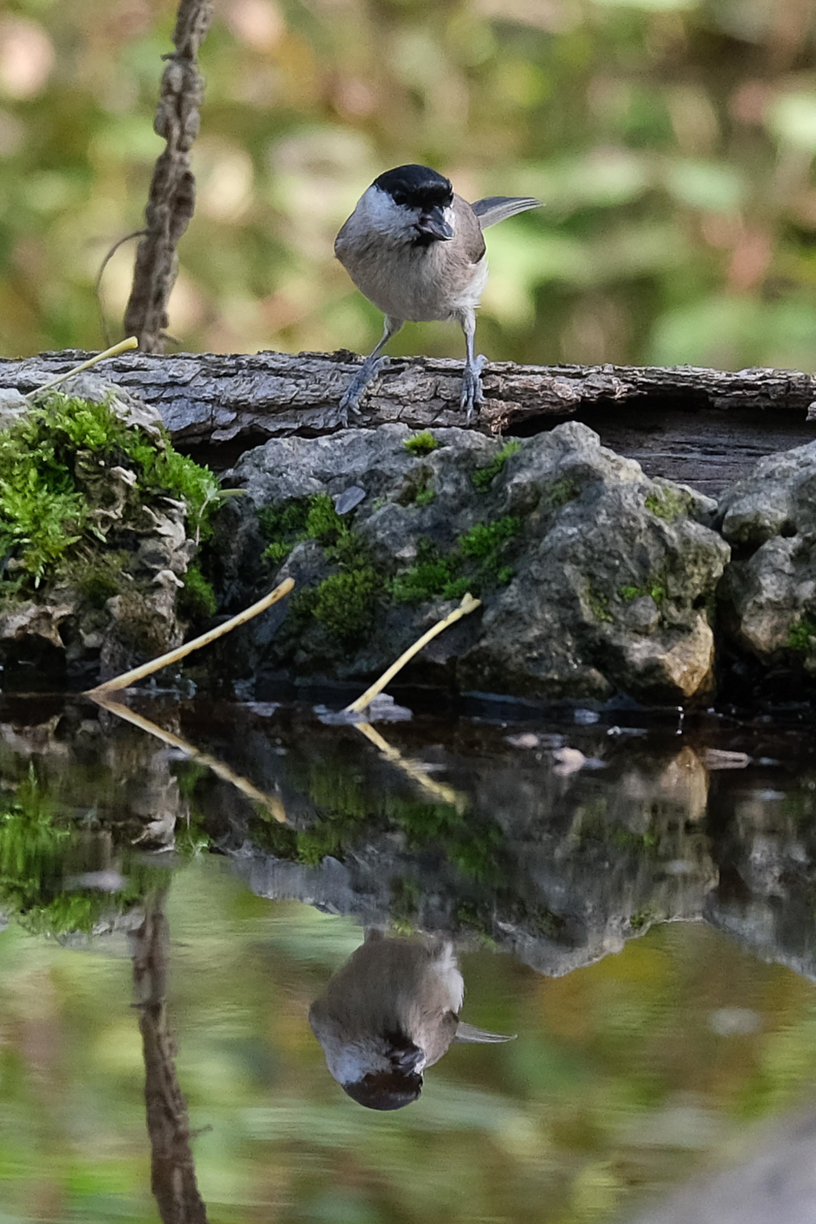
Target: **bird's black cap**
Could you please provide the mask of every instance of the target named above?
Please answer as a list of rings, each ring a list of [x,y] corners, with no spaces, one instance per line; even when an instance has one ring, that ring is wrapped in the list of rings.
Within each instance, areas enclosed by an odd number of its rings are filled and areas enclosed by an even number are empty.
[[[397,204],[406,204],[424,208],[449,205],[453,198],[453,189],[449,180],[431,168],[420,165],[410,164],[395,168],[383,173],[374,181],[374,185],[389,193]]]

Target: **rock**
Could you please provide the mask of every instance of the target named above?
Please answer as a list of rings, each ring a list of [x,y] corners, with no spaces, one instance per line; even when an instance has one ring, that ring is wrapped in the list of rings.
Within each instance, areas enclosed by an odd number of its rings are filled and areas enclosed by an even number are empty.
[[[602,448],[595,432],[571,422],[514,446],[457,428],[435,430],[436,449],[416,455],[403,445],[412,434],[401,425],[343,431],[332,437],[275,439],[244,455],[229,477],[246,488],[255,509],[325,493],[334,498],[355,483],[367,496],[345,519],[364,553],[375,594],[365,630],[342,638],[304,618],[261,642],[256,636],[250,654],[254,666],[360,677],[380,671],[458,601],[467,583],[482,597],[485,609],[442,634],[418,658],[413,679],[541,699],[606,699],[619,691],[648,702],[687,702],[710,694],[713,684],[714,638],[707,614],[730,550],[709,525],[716,504],[685,487],[646,478],[639,465]],[[291,573],[301,591],[338,571],[329,550],[313,540],[294,549],[277,578]],[[405,584],[422,576],[428,557],[454,581],[411,597]],[[243,569],[258,572],[257,539],[254,565],[244,554]],[[336,589],[357,597],[351,585]]]
[[[3,689],[36,688],[105,679],[181,643],[185,627],[176,611],[176,597],[198,543],[187,535],[187,505],[150,486],[139,488],[139,464],[125,454],[78,448],[72,457],[70,478],[89,511],[85,536],[73,553],[63,553],[59,564],[45,566],[35,585],[25,574],[18,555],[20,546],[12,546],[4,562],[6,578],[23,571],[22,584],[5,583],[0,607],[0,658]],[[106,402],[123,421],[164,446],[160,414],[125,391],[89,374],[67,380],[59,389],[70,396],[93,402]],[[20,406],[7,395],[0,403],[0,428],[15,423]]]
[[[762,459],[751,473],[722,496],[717,516],[724,536],[734,547],[735,555],[721,586],[725,625],[735,645],[766,666],[816,675],[816,453],[816,442]]]

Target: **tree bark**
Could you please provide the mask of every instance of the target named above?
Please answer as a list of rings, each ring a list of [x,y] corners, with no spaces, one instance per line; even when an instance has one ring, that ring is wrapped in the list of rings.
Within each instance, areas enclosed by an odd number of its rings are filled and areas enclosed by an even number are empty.
[[[816,439],[816,425],[808,422],[808,412],[816,396],[816,380],[806,373],[761,369],[727,372],[691,367],[660,368],[555,366],[546,367],[491,362],[484,373],[485,403],[470,427],[488,433],[531,434],[573,417],[596,428],[607,445],[642,462],[648,473],[683,480],[710,491],[736,477],[761,455]],[[158,407],[175,443],[188,447],[217,445],[231,460],[242,448],[273,436],[295,434],[318,436],[338,429],[337,402],[358,361],[347,352],[287,354],[265,352],[252,355],[232,354],[124,355],[98,367],[100,376],[128,388]],[[462,364],[448,359],[395,359],[363,401],[362,414],[351,423],[366,427],[399,421],[414,429],[465,425],[458,405]],[[85,353],[67,350],[18,361],[0,361],[0,388],[15,387],[24,393],[89,356]]]
[[[177,246],[193,215],[195,203],[195,181],[190,165],[190,151],[199,129],[199,110],[203,100],[204,82],[197,65],[198,50],[209,29],[213,14],[213,0],[180,0],[173,40],[176,50],[164,58],[168,61],[162,76],[160,96],[153,127],[166,142],[166,148],[156,162],[146,209],[146,232],[137,250],[133,284],[124,319],[125,335],[135,335],[143,352],[162,352],[168,323],[167,306],[177,273]]]

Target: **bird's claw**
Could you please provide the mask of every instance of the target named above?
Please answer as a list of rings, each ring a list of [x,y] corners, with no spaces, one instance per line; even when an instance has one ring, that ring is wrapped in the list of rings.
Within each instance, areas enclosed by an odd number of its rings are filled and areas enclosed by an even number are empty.
[[[339,423],[344,427],[348,426],[349,411],[356,415],[360,415],[360,409],[359,405],[363,394],[369,383],[378,375],[382,368],[388,364],[389,360],[387,356],[376,358],[373,362],[366,360],[357,372],[339,401],[338,412]]]
[[[481,381],[481,372],[487,359],[482,355],[478,355],[472,365],[467,365],[464,370],[460,403],[461,408],[466,409],[466,423],[470,422],[475,408],[482,404],[484,397]]]

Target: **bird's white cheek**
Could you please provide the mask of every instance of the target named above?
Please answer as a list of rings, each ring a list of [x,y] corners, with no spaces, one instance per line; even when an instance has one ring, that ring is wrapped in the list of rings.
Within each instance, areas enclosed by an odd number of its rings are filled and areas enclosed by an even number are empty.
[[[456,230],[456,218],[453,206],[449,205],[444,208],[443,213],[444,220],[449,224],[454,234]]]

